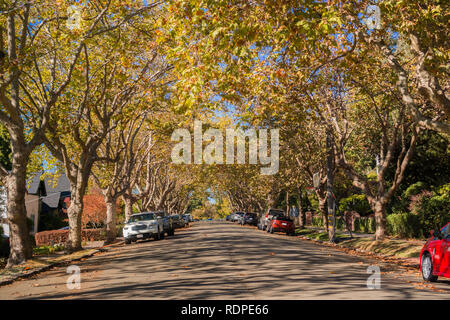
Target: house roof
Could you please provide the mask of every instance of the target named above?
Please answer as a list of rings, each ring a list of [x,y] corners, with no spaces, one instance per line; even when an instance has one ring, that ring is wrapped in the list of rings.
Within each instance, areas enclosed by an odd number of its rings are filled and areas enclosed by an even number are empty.
[[[40,179],[41,175],[40,173],[33,175],[33,177],[28,180],[27,183],[27,190],[29,194],[37,194],[40,183]]]
[[[43,172],[35,174],[28,182],[27,185],[27,190],[29,194],[37,194],[39,189],[40,184],[42,183],[45,188],[45,193],[46,195],[41,198],[44,204],[51,208],[57,208],[59,203],[60,198],[62,193],[70,194],[70,184],[68,179],[66,175],[62,174],[56,180],[51,177],[45,177],[41,182],[42,173]]]
[[[57,208],[59,203],[60,198],[62,193],[70,192],[70,184],[68,179],[65,174],[61,174],[57,180],[47,176],[44,180],[47,196],[42,199],[42,202],[51,208]]]
[[[57,193],[51,193],[44,197],[42,197],[42,202],[51,208],[58,208],[58,206],[61,194],[60,192],[55,192]]]
[[[44,180],[46,190],[47,194],[53,193],[57,193],[66,192],[70,191],[70,183],[66,175],[65,174],[61,174],[61,175],[56,181],[52,178],[47,176]]]

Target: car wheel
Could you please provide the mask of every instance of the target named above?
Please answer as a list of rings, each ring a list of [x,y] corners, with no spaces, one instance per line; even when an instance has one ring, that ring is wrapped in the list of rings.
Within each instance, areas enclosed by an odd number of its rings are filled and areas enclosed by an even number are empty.
[[[127,238],[125,238],[124,242],[126,242],[124,243],[128,245],[131,244],[132,240],[131,242],[131,239]]]
[[[432,260],[430,255],[428,254],[424,254],[422,258],[421,264],[421,268],[423,279],[426,281],[435,282],[438,278],[439,277],[435,276],[432,274],[433,266]]]
[[[168,236],[173,236],[174,234],[174,229],[170,229],[168,233]]]
[[[163,230],[160,234],[160,238],[161,240],[165,238],[165,233]]]

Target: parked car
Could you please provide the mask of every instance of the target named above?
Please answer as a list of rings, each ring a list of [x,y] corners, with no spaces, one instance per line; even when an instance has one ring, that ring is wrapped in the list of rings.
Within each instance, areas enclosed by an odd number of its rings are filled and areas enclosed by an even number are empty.
[[[184,219],[185,225],[188,225],[190,221],[190,219],[188,215],[181,215],[181,218]]]
[[[272,218],[275,216],[284,216],[285,214],[285,212],[283,210],[279,209],[269,209],[264,216],[261,217],[258,225],[258,229],[263,230],[267,230],[268,227],[271,223]]]
[[[286,216],[276,215],[272,217],[272,218],[266,231],[271,233],[278,232],[283,232],[287,234],[285,235],[294,235],[295,233],[295,226],[293,220],[292,220]]]
[[[256,226],[258,221],[258,218],[256,213],[245,213],[241,220],[240,219],[240,224],[242,225],[249,224],[247,225],[252,225]]]
[[[225,219],[226,221],[230,221],[230,220],[232,216],[232,214],[230,214],[226,216]]]
[[[433,282],[437,280],[439,276],[450,278],[450,223],[447,223],[444,227],[437,231],[433,230],[431,232],[431,237],[426,242],[421,251],[420,258],[420,268],[424,280]]]
[[[234,222],[239,222],[241,218],[245,213],[243,212],[236,212],[232,213],[231,221]]]
[[[171,215],[170,217],[172,218],[173,224],[175,228],[176,229],[185,227],[185,220],[179,215]]]
[[[161,212],[155,212],[156,215],[162,219],[163,223],[163,227],[164,233],[168,235],[169,236],[173,236],[175,232],[175,228],[173,224],[173,221],[171,217],[166,215],[164,211],[159,211]]]
[[[123,235],[125,240],[125,244],[129,244],[138,240],[139,239],[144,239],[153,238],[157,240],[164,238],[164,231],[163,220],[154,213],[150,212],[144,212],[140,213],[131,215],[129,219],[123,228]]]

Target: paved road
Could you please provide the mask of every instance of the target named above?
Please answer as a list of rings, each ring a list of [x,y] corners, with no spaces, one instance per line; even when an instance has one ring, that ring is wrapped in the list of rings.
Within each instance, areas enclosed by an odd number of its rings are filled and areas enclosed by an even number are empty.
[[[152,240],[115,248],[78,263],[81,270],[81,289],[69,290],[66,286],[68,275],[64,266],[43,273],[31,279],[22,280],[0,288],[0,299],[71,299],[75,298],[92,299],[419,299],[450,299],[450,281],[444,280],[425,288],[417,270],[410,273],[403,269],[381,265],[381,290],[368,290],[366,268],[379,262],[349,255],[341,251],[296,238],[278,234],[271,235],[250,227],[244,227],[224,222],[198,222],[188,229],[178,231],[176,235],[161,241]]]

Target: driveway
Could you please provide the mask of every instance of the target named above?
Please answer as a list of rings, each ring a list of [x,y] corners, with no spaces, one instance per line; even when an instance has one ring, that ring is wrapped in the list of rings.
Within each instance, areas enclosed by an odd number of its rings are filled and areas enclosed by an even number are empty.
[[[152,240],[114,248],[83,261],[76,262],[81,271],[81,289],[68,290],[66,283],[69,276],[66,272],[66,267],[60,267],[0,288],[0,299],[191,299],[450,299],[450,280],[444,279],[433,285],[424,284],[417,270],[410,270],[395,266],[381,264],[376,260],[353,256],[339,250],[281,234],[269,234],[250,227],[243,227],[227,222],[198,222],[188,229],[177,230],[176,235],[159,241]],[[381,278],[380,289],[368,289],[367,284],[369,266],[381,267]]]

